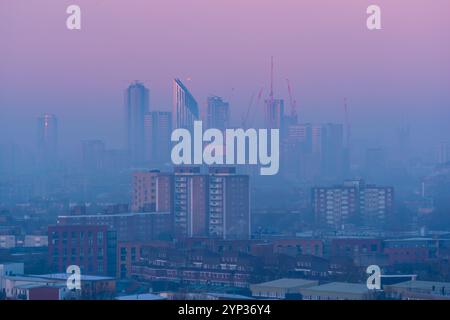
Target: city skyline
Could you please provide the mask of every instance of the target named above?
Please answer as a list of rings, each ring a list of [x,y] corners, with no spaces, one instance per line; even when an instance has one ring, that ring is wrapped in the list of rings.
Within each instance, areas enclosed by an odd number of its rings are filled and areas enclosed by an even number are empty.
[[[236,12],[227,4],[220,2],[212,7],[202,0],[195,0],[190,11],[196,19],[189,21],[190,28],[184,31],[177,27],[175,20],[187,22],[178,8],[170,16],[166,5],[155,5],[152,9],[138,0],[122,8],[120,16],[117,10],[120,1],[112,1],[103,7],[85,0],[80,3],[87,15],[86,30],[73,34],[56,26],[60,18],[58,11],[64,4],[51,6],[46,14],[28,20],[30,13],[39,12],[34,3],[25,6],[9,1],[1,2],[0,23],[9,23],[7,28],[0,28],[5,44],[3,57],[0,61],[0,141],[22,144],[29,141],[29,124],[39,115],[46,112],[56,114],[64,128],[60,133],[62,145],[74,145],[77,141],[92,138],[105,140],[112,147],[120,147],[123,142],[118,132],[122,130],[121,111],[121,91],[136,78],[142,80],[153,92],[151,103],[160,111],[171,111],[172,101],[170,83],[177,76],[186,83],[203,108],[206,97],[212,94],[224,97],[231,105],[233,122],[239,122],[252,96],[262,87],[268,97],[270,55],[275,57],[274,95],[287,100],[288,94],[285,79],[290,78],[300,117],[307,122],[327,121],[342,122],[342,99],[347,96],[354,133],[375,145],[379,141],[389,141],[396,128],[409,124],[419,144],[450,135],[444,119],[449,116],[449,97],[445,88],[450,73],[449,46],[439,42],[450,25],[443,12],[449,5],[444,0],[425,4],[421,1],[409,1],[406,12],[386,1],[380,1],[383,11],[383,29],[378,33],[372,33],[365,29],[365,2],[348,0],[352,5],[331,4],[312,6],[309,1],[295,3],[287,0],[275,5],[263,1],[257,6],[251,1],[239,5]],[[36,50],[28,43],[32,35],[19,25],[44,21],[40,28],[34,28],[34,33],[46,35],[45,49]],[[262,24],[271,12],[283,17],[283,24],[270,27]],[[261,17],[252,28],[244,24],[246,14],[256,11]],[[115,25],[112,19],[126,19],[132,15],[136,23],[127,27]],[[179,41],[186,50],[170,60],[173,46]],[[219,27],[219,23],[236,14],[242,20]],[[3,14],[15,11],[20,18],[13,22]],[[134,48],[123,62],[121,52],[123,47]],[[240,29],[242,35],[232,39],[222,36]],[[139,35],[147,34],[151,45],[139,42]],[[98,19],[113,29],[107,32],[99,26]],[[24,62],[22,52],[26,52],[35,58]],[[29,95],[18,95],[18,88],[27,88]],[[212,45],[219,47],[222,51],[201,50]],[[210,31],[201,31],[205,23],[214,25]],[[390,130],[381,130],[376,125],[380,121]],[[80,122],[84,129],[79,139],[74,137],[80,130]],[[166,27],[164,36],[154,27]],[[426,130],[428,139],[423,138],[418,130]],[[73,68],[81,63],[87,67]],[[218,46],[218,38],[225,43]],[[106,47],[110,49],[105,60]],[[108,120],[101,116],[107,112]],[[134,36],[126,37],[132,31]]]
[[[183,306],[172,308],[164,304],[166,315],[219,316],[219,308],[192,306],[190,300],[246,300],[221,305],[231,309],[227,316],[244,315],[246,306],[252,315],[275,313],[276,300],[450,300],[450,42],[446,39],[450,25],[448,0],[295,0],[76,0],[0,0],[0,300],[180,300]]]

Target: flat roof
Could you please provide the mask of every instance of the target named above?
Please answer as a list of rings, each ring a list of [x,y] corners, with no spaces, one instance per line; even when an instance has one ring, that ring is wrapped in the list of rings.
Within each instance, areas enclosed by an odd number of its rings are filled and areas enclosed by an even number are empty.
[[[132,216],[145,215],[149,215],[170,214],[170,212],[169,212],[163,211],[165,212],[132,212],[128,213],[108,214],[103,214],[83,215],[61,215],[57,217],[60,218],[90,218],[97,217],[95,218],[108,217],[121,217]]]
[[[166,300],[166,298],[159,295],[148,293],[144,294],[140,294],[130,295],[119,296],[114,299],[118,300],[161,300]]]
[[[291,288],[300,286],[316,284],[318,282],[315,280],[310,280],[295,278],[283,278],[271,281],[257,284],[253,284],[253,286],[271,287],[282,288]]]
[[[366,284],[356,283],[333,282],[329,283],[312,287],[305,288],[305,290],[317,291],[322,292],[348,293],[355,294],[361,294],[368,293],[369,291]]]
[[[33,275],[31,276],[35,277],[39,277],[44,279],[61,280],[67,280],[70,275],[71,274],[63,273],[56,273],[54,274]],[[85,275],[81,274],[81,281],[90,281],[111,280],[115,280],[115,278],[111,277],[102,276],[90,275]]]
[[[246,300],[255,300],[254,298],[242,295],[237,294],[219,293],[206,293],[206,295],[214,297],[227,299]]]
[[[432,289],[433,286],[437,289],[444,287],[446,287],[450,289],[450,283],[448,282],[427,281],[411,280],[395,284],[389,285],[386,286],[389,287],[404,288],[425,289]]]
[[[24,263],[22,262],[2,262],[1,264],[0,262],[0,266],[3,265],[19,265],[17,264],[21,265],[24,265]]]
[[[24,289],[43,288],[62,288],[66,287],[66,284],[64,283],[49,283],[43,284],[31,283],[33,284],[29,284],[19,285],[15,287],[17,288]]]
[[[414,238],[406,238],[392,239],[388,239],[384,240],[387,242],[400,241],[434,241],[437,239],[430,238],[426,238],[416,237]]]
[[[9,279],[19,281],[41,282],[48,282],[52,280],[54,280],[54,282],[59,281],[59,279],[54,279],[44,278],[40,276],[34,275],[11,275],[7,276],[4,276],[5,279]]]

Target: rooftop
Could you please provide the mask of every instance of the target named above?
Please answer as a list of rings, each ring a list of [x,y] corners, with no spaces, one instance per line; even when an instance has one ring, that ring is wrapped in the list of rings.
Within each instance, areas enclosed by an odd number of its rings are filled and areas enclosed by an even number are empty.
[[[24,289],[43,288],[62,288],[66,287],[66,284],[64,283],[47,283],[43,284],[39,283],[32,283],[30,284],[26,284],[15,286],[15,288]]]
[[[147,300],[145,301],[154,300],[166,300],[166,298],[159,295],[148,293],[144,294],[142,294],[128,295],[116,297],[116,300]]]
[[[423,281],[414,280],[410,280],[410,281],[403,282],[391,285],[388,285],[388,287],[402,288],[419,289],[425,289],[430,290],[434,289],[438,290],[443,287],[448,288],[450,291],[450,283],[448,282]]]
[[[57,217],[60,218],[89,218],[116,217],[126,217],[130,216],[149,215],[153,215],[170,214],[170,212],[130,212],[128,213],[107,214],[103,214],[83,215],[61,215]]]
[[[22,265],[25,263],[21,262],[4,262],[0,263],[0,265],[8,266],[9,265]]]
[[[306,288],[308,290],[318,291],[325,292],[347,293],[356,294],[361,294],[368,293],[369,291],[366,284],[355,283],[333,282],[317,286]]]
[[[317,281],[294,278],[283,278],[279,279],[267,282],[256,284],[254,285],[267,287],[286,288],[292,288],[300,286],[311,285],[313,285],[317,283]]]
[[[432,241],[437,239],[429,238],[417,237],[415,238],[409,238],[391,239],[386,239],[385,242],[402,241]]]
[[[63,273],[57,273],[53,274],[33,275],[33,277],[36,277],[44,279],[59,280],[67,280],[70,275],[71,274]],[[109,280],[113,280],[116,278],[103,276],[89,275],[83,275],[82,273],[81,277],[81,281],[94,281]]]
[[[242,295],[236,294],[218,293],[206,293],[207,297],[208,296],[225,299],[230,300],[254,300],[254,298]]]

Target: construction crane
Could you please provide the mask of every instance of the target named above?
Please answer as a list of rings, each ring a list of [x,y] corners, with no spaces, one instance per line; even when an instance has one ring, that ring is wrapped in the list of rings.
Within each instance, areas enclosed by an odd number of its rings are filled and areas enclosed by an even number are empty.
[[[348,148],[350,145],[350,141],[351,127],[349,119],[348,106],[348,101],[346,97],[344,99],[344,113],[346,132],[346,144]]]
[[[289,79],[286,79],[288,88],[289,98],[291,109],[291,118],[293,119],[297,119],[297,103],[295,99],[293,97],[291,85]]]
[[[242,128],[246,128],[245,127],[250,111],[251,107],[252,107],[255,95],[255,93],[253,93],[250,100],[247,110],[245,115],[242,115],[242,120],[241,125],[242,123]]]
[[[245,115],[242,119],[242,127],[245,128],[249,119],[255,96],[255,93],[253,93],[248,107]],[[258,106],[260,102],[262,96],[263,90],[263,88],[260,88],[260,89],[257,96],[256,105]]]

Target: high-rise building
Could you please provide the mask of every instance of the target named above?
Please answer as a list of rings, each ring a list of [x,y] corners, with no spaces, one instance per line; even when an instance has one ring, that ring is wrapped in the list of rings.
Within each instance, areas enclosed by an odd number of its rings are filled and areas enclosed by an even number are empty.
[[[161,172],[156,170],[137,172],[133,173],[132,202],[132,212],[150,212],[154,211],[163,212],[172,212],[173,177],[173,175]]]
[[[145,146],[145,160],[151,164],[160,165],[170,161],[171,146],[172,116],[171,112],[154,111],[146,114],[144,122]]]
[[[309,181],[318,179],[331,181],[342,180],[348,169],[349,164],[343,141],[343,126],[339,124],[328,123],[322,124],[298,123],[300,124],[290,125],[286,126],[285,145],[286,153],[285,160],[287,164],[288,174],[292,174],[303,180]]]
[[[393,213],[394,207],[394,191],[393,187],[384,187],[372,185],[365,185],[364,187],[359,189],[359,199],[360,201],[359,206],[364,226],[381,226],[388,222]]]
[[[366,185],[363,180],[348,180],[343,185],[328,187],[316,187],[312,189],[312,205],[316,221],[320,225],[338,230],[345,227],[348,224],[355,224],[373,227],[379,227],[387,223],[392,216],[394,205],[394,192],[393,187],[389,187],[370,185]]]
[[[284,100],[280,99],[266,99],[265,102],[265,123],[267,129],[279,129],[283,130],[284,120],[283,122],[284,116]]]
[[[51,168],[55,165],[57,160],[58,146],[58,122],[56,116],[51,114],[44,114],[43,116],[38,118],[38,129],[37,136],[38,158],[39,164],[41,168]]]
[[[200,237],[210,236],[215,238],[232,239],[248,239],[250,235],[250,213],[249,176],[236,174],[235,168],[229,167],[211,167],[208,174],[201,173],[200,167],[190,166],[175,167],[174,173],[162,173],[157,170],[137,172],[133,173],[132,200],[132,212],[172,212],[174,234],[177,238]]]
[[[218,237],[224,239],[248,239],[250,236],[250,212],[249,175],[236,175],[235,168],[221,167],[209,169],[209,182],[208,186],[209,192],[208,229],[210,237]]]
[[[87,140],[82,142],[82,166],[85,171],[92,172],[98,171],[103,169],[104,165],[105,149],[105,145],[103,141],[99,140]]]
[[[339,230],[351,221],[356,219],[358,212],[358,196],[356,187],[342,186],[337,186],[335,187],[317,187],[312,189],[312,202],[316,223],[321,226],[328,227]]]
[[[342,124],[329,123],[322,125],[322,137],[321,160],[321,172],[328,180],[335,180],[342,179],[343,177],[346,165],[345,161],[344,146],[344,132]]]
[[[180,167],[175,167],[174,178],[174,232],[177,237],[202,237],[207,236],[208,232],[207,228],[208,224],[208,176],[200,173],[200,167]]]
[[[438,164],[444,164],[450,161],[450,148],[449,143],[445,142],[441,142],[438,146],[437,151],[437,160]]]
[[[386,173],[387,162],[386,151],[382,148],[368,148],[365,153],[365,174],[366,178],[372,180],[379,181],[380,177],[383,177]]]
[[[132,164],[137,165],[143,163],[144,159],[145,150],[144,127],[144,116],[149,110],[149,90],[140,82],[136,81],[127,88],[125,92],[126,125],[127,139],[127,147]]]
[[[173,84],[173,112],[174,122],[173,124],[175,128],[185,128],[192,131],[194,121],[199,119],[199,109],[198,104],[195,99],[190,92],[185,86],[179,79],[174,79]]]
[[[211,96],[207,98],[207,108],[206,112],[207,128],[215,128],[221,130],[223,133],[229,126],[230,112],[229,107],[229,103],[224,101],[221,97],[215,96]]]

